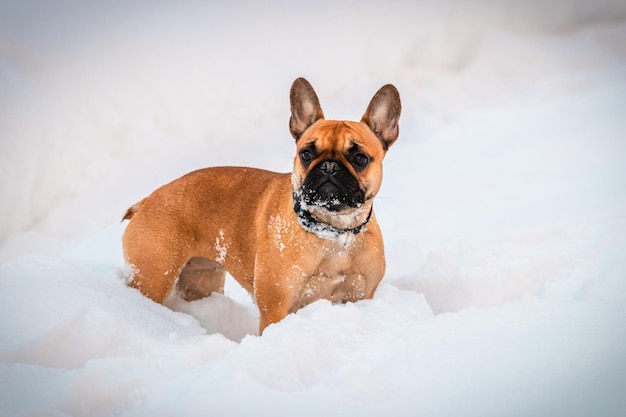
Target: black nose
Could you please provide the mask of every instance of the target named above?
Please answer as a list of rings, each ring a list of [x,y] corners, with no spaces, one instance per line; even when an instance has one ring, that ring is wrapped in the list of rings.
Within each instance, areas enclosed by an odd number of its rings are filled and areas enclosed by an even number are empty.
[[[320,169],[326,173],[328,175],[332,175],[341,169],[341,165],[338,161],[329,159],[322,162],[320,166]]]

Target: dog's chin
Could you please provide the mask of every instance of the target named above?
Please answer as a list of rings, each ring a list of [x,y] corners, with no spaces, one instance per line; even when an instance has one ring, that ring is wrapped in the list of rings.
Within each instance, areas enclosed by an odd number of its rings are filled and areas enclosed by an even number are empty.
[[[356,204],[350,205],[337,199],[321,200],[323,199],[304,199],[304,205],[310,208],[314,207],[320,209],[326,210],[330,213],[340,214],[345,211],[350,211],[351,209],[355,209],[359,208],[362,204]]]
[[[347,192],[340,187],[328,181],[315,189],[311,189],[304,185],[300,192],[302,202],[309,206],[314,206],[325,209],[330,212],[340,213],[360,208],[364,202],[364,197],[365,193],[359,189]]]
[[[306,199],[299,199],[300,207],[306,211],[321,222],[340,230],[348,230],[358,228],[367,222],[371,211],[371,200],[364,203],[354,204],[354,206],[340,202],[336,199],[332,200],[313,201],[307,202]]]

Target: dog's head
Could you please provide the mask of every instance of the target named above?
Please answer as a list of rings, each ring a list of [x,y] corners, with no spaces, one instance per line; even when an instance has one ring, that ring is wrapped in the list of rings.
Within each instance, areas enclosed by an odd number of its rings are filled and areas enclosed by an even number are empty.
[[[292,85],[290,96],[291,106],[290,131],[296,140],[297,148],[292,179],[294,196],[297,210],[303,210],[318,220],[340,230],[352,229],[367,222],[370,215],[373,200],[380,188],[382,180],[382,161],[388,149],[398,138],[398,122],[401,110],[399,93],[393,85],[384,85],[373,97],[360,122],[325,120],[317,95],[310,84],[304,78],[298,78]]]

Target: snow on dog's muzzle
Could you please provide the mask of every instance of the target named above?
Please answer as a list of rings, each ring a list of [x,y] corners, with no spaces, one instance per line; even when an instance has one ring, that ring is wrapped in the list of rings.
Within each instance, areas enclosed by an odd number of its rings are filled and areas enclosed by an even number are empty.
[[[302,200],[307,204],[323,207],[331,211],[339,211],[346,208],[353,208],[360,207],[364,202],[364,192],[360,189],[358,181],[342,163],[336,159],[330,158],[322,161],[312,169],[305,179],[301,191]]]

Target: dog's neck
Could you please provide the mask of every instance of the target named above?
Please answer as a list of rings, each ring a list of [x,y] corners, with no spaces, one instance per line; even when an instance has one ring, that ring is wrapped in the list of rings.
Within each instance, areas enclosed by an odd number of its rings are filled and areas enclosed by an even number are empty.
[[[347,213],[339,213],[330,211],[322,207],[311,205],[307,205],[294,195],[294,210],[297,216],[299,224],[306,230],[317,235],[318,237],[330,240],[336,240],[345,244],[351,242],[355,235],[365,231],[372,215],[372,206],[371,202],[367,203],[360,207],[354,209]]]

